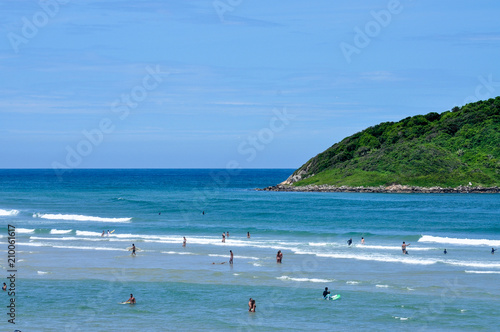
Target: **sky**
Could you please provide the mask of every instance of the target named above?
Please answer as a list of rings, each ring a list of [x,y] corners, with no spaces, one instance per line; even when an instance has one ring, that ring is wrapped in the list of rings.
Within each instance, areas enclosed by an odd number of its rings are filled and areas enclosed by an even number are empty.
[[[500,1],[363,0],[274,1],[250,0],[119,0],[1,0],[0,8],[0,168],[51,168],[58,170],[85,168],[297,168],[311,158],[345,137],[382,122],[399,120],[413,115],[447,111],[455,106],[500,95]]]

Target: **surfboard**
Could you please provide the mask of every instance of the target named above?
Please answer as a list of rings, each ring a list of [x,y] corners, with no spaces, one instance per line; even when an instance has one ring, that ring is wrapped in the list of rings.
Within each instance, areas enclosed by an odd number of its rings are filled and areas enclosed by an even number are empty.
[[[113,230],[109,233],[111,234],[116,230]]]
[[[128,247],[127,249],[128,251],[132,251],[132,247]],[[137,247],[136,246],[136,251],[141,251],[141,249]]]
[[[120,302],[119,304],[130,304],[130,302],[128,301],[124,302]]]
[[[340,294],[337,294],[333,295],[329,295],[325,297],[325,300],[337,300],[341,298],[341,295]]]

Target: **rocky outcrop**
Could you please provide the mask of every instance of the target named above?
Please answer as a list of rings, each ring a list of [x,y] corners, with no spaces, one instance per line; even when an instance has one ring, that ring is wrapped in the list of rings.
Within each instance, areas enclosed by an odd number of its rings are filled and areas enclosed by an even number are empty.
[[[500,193],[500,187],[483,187],[463,186],[459,186],[455,188],[429,187],[423,187],[402,185],[396,184],[388,186],[370,187],[365,187],[361,186],[357,187],[341,186],[340,187],[329,185],[318,185],[296,186],[285,184],[288,180],[278,185],[259,189],[256,190],[263,191],[275,191],[298,192],[341,192],[374,193]]]

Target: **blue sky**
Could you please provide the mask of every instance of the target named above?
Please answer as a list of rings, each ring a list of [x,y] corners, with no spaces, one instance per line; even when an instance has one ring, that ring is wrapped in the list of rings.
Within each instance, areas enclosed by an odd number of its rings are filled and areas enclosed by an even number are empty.
[[[347,136],[381,122],[396,121],[411,115],[445,111],[468,102],[500,95],[500,23],[500,1],[371,0],[367,1],[265,1],[231,0],[183,1],[51,0],[45,1],[7,0],[0,3],[0,168],[223,168],[229,165],[246,168],[297,168],[310,158]]]

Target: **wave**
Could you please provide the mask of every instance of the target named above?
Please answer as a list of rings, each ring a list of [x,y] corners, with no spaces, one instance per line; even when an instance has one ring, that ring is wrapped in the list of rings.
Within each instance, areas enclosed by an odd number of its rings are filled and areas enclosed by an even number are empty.
[[[6,210],[0,209],[0,216],[14,216],[18,214],[19,212],[19,211],[14,209],[10,210]]]
[[[170,254],[187,255],[196,255],[195,253],[189,252],[184,252],[168,251],[162,251],[160,252],[166,254]]]
[[[371,249],[380,250],[401,250],[401,246],[390,246],[370,245],[364,245],[360,244],[354,246],[357,248]],[[421,247],[413,247],[412,246],[408,247],[409,252],[410,251],[424,251],[433,250],[437,248]]]
[[[37,271],[37,274],[42,275],[48,274],[50,272],[41,271]]]
[[[37,213],[33,214],[33,218],[39,218],[53,220],[57,220],[80,221],[86,221],[105,222],[122,223],[126,223],[130,222],[132,218],[107,218],[90,216],[82,215],[77,215],[55,214],[46,214]]]
[[[406,264],[423,265],[431,265],[436,263],[438,261],[431,259],[421,259],[405,257],[397,258],[388,256],[366,255],[358,254],[360,255],[348,254],[315,254],[319,257],[324,257],[342,259],[352,259],[366,261],[392,262],[402,263]]]
[[[469,267],[482,268],[500,268],[500,263],[480,263],[476,262],[460,261],[446,261],[445,263],[452,265],[459,266]]]
[[[323,283],[331,282],[335,280],[333,279],[328,279],[310,278],[295,278],[286,276],[282,276],[280,277],[276,277],[276,279],[281,280],[304,282]]]
[[[429,242],[446,244],[469,245],[484,245],[496,247],[494,246],[500,246],[500,240],[480,239],[457,238],[441,237],[427,235],[423,235],[417,242]]]
[[[27,234],[34,233],[35,229],[29,229],[21,228],[17,228],[15,229],[16,233],[25,234]]]
[[[346,284],[352,285],[356,285],[360,283],[361,282],[355,281],[347,281]]]
[[[389,288],[390,286],[389,285],[377,284],[376,287],[379,288]]]
[[[102,233],[97,232],[85,231],[81,231],[77,230],[76,233],[77,236],[98,236],[100,237]]]
[[[500,271],[481,271],[469,270],[465,270],[465,273],[483,274],[500,274]]]
[[[73,230],[63,230],[51,229],[50,234],[67,234],[71,232]]]
[[[66,246],[54,245],[53,248],[69,249],[88,250],[95,250],[114,251],[129,251],[126,249],[115,248],[101,247],[90,247],[82,246],[84,247],[76,246]]]

